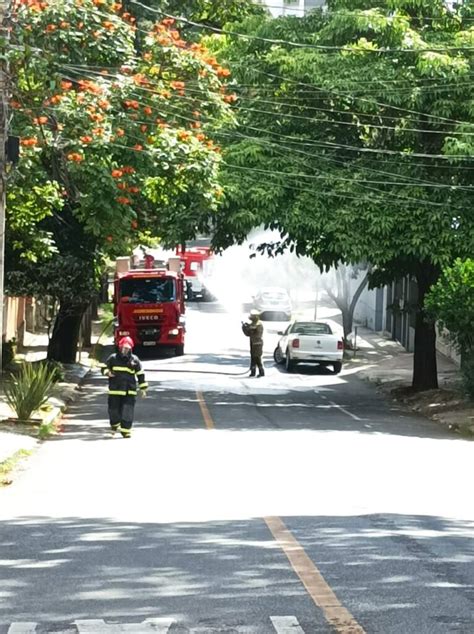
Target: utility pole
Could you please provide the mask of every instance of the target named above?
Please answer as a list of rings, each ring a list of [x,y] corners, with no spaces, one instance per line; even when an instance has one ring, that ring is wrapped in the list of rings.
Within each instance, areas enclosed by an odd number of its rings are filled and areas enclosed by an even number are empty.
[[[6,148],[8,137],[8,120],[9,82],[7,61],[4,54],[7,50],[9,39],[8,21],[11,4],[11,0],[0,0],[0,40],[1,44],[0,48],[3,52],[0,62],[0,374],[2,370],[4,304],[4,272],[5,250],[5,217],[6,195],[6,170],[7,156]]]

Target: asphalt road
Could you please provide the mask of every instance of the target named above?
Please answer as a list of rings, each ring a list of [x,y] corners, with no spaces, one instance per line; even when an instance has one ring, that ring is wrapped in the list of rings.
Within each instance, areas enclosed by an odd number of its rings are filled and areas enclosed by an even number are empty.
[[[472,501],[473,443],[449,436],[431,422],[408,413],[388,402],[351,370],[335,376],[329,371],[303,367],[289,375],[270,360],[279,324],[266,324],[266,377],[258,379],[247,378],[247,341],[240,332],[240,315],[228,314],[214,305],[194,305],[188,313],[188,338],[185,357],[147,358],[144,363],[150,387],[148,398],[138,403],[133,439],[111,438],[107,430],[105,380],[94,373],[68,414],[65,435],[42,446],[10,488],[0,491],[0,634],[29,634],[33,632],[122,632],[282,634],[309,634],[317,632],[419,634],[474,633],[474,505]]]

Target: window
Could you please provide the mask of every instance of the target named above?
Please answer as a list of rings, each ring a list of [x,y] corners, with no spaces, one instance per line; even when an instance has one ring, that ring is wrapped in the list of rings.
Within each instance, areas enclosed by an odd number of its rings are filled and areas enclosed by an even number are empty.
[[[291,332],[303,335],[315,336],[320,335],[328,335],[332,334],[332,331],[328,324],[323,323],[311,322],[295,322],[291,328]]]
[[[129,302],[138,304],[147,303],[157,303],[174,301],[176,297],[175,280],[167,278],[129,278],[121,281],[120,286],[120,295],[122,298],[127,297]]]

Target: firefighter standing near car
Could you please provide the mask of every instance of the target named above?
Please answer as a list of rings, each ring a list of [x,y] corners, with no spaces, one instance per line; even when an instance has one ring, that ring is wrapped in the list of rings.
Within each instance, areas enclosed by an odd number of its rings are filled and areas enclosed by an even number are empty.
[[[263,377],[265,373],[262,361],[263,347],[263,325],[260,319],[260,313],[254,309],[250,311],[249,318],[250,322],[242,322],[242,330],[245,335],[250,338],[250,377],[255,377],[257,367],[259,372],[258,377]]]
[[[125,438],[130,438],[132,429],[137,391],[142,396],[146,396],[147,384],[140,359],[132,353],[133,347],[133,340],[129,337],[124,337],[119,340],[117,352],[109,356],[103,369],[103,373],[109,378],[108,403],[108,410],[112,435],[118,432]]]

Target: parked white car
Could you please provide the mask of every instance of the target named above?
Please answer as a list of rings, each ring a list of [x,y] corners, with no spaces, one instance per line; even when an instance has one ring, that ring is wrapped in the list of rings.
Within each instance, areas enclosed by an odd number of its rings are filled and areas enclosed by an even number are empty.
[[[283,288],[277,287],[266,287],[259,290],[253,299],[253,307],[260,312],[261,319],[266,320],[289,321],[291,318],[292,307],[290,298],[287,291]]]
[[[291,371],[297,363],[316,363],[325,367],[332,366],[336,375],[341,371],[343,358],[344,346],[342,337],[333,333],[332,329],[326,322],[314,321],[293,321],[284,332],[279,332],[281,337],[274,352],[274,359],[277,364],[285,364],[287,371]]]

